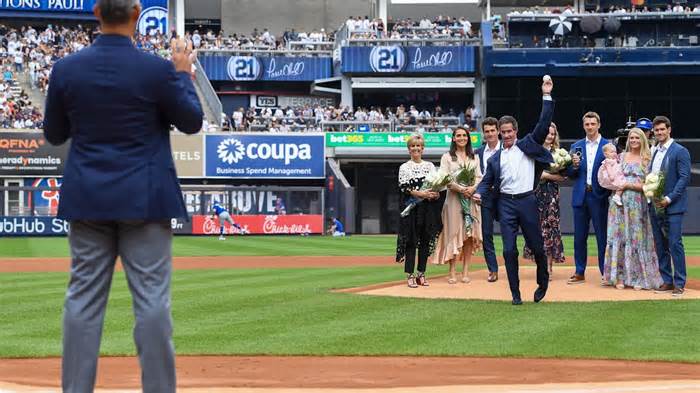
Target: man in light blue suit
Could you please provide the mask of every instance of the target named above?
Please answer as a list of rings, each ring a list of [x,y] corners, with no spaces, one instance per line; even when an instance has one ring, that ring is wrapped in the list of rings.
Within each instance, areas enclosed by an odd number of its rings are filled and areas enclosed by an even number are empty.
[[[553,160],[550,152],[542,146],[548,133],[554,111],[554,102],[551,96],[553,85],[552,79],[545,75],[542,87],[543,100],[539,121],[532,132],[519,139],[517,122],[512,116],[502,116],[498,123],[502,139],[502,147],[488,160],[486,173],[477,188],[474,198],[477,202],[481,202],[481,196],[489,193],[497,210],[503,244],[503,252],[513,305],[523,305],[519,285],[517,238],[518,228],[522,231],[526,244],[533,252],[537,268],[537,279],[538,287],[534,294],[534,301],[539,303],[544,297],[548,288],[549,277],[543,239],[538,215],[532,213],[537,211],[537,204],[534,192],[543,170],[548,167]]]
[[[657,116],[653,121],[653,129],[657,144],[653,152],[650,173],[663,173],[665,180],[663,194],[663,198],[650,204],[650,213],[656,250],[659,261],[660,272],[664,283],[656,292],[661,293],[672,292],[672,296],[679,297],[683,295],[686,281],[686,269],[685,254],[682,239],[682,223],[684,214],[687,209],[687,188],[690,178],[690,158],[689,151],[671,138],[671,122],[666,116]]]
[[[57,145],[72,140],[61,188],[58,216],[70,222],[71,273],[64,304],[62,386],[65,393],[87,393],[93,391],[104,315],[116,260],[120,255],[132,296],[135,319],[134,336],[142,370],[143,391],[149,393],[174,393],[176,387],[172,333],[170,289],[172,234],[169,220],[187,215],[172,157],[169,128],[172,124],[185,133],[196,133],[201,129],[203,115],[191,78],[192,57],[191,46],[182,41],[172,41],[173,62],[137,50],[131,40],[141,11],[139,0],[98,0],[93,9],[103,32],[92,45],[57,62],[53,67],[46,101],[44,134],[49,143]]]
[[[587,264],[587,244],[590,222],[592,221],[597,243],[599,269],[602,276],[604,264],[607,235],[607,223],[608,201],[610,191],[600,186],[597,175],[604,157],[602,147],[610,142],[599,133],[601,124],[599,115],[594,112],[587,112],[583,118],[583,126],[587,137],[574,143],[571,148],[573,161],[573,165],[567,168],[566,174],[569,178],[574,179],[574,186],[572,192],[572,203],[574,214],[574,249],[575,271],[568,281],[569,284],[577,284],[585,282],[585,271]]]

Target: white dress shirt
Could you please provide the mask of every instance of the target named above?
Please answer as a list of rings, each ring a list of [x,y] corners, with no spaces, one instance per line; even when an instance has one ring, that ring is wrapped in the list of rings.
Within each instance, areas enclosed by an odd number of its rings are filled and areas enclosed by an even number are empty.
[[[494,155],[501,147],[501,143],[502,142],[498,141],[494,149],[490,149],[488,145],[489,144],[486,144],[484,149],[482,162],[484,170],[483,169],[483,174],[485,177],[487,170],[487,165],[488,159]]]
[[[595,159],[602,136],[599,134],[596,139],[592,141],[587,138],[585,142],[587,171],[586,183],[588,186],[592,185],[593,169]]]
[[[508,149],[503,148],[500,153],[501,177],[501,187],[500,191],[505,194],[519,194],[532,191],[534,186],[535,160],[524,154],[514,141],[514,144]]]
[[[673,142],[673,138],[669,138],[664,144],[655,147],[655,152],[654,159],[652,164],[651,173],[658,173],[661,171],[661,167],[666,154],[670,146]]]

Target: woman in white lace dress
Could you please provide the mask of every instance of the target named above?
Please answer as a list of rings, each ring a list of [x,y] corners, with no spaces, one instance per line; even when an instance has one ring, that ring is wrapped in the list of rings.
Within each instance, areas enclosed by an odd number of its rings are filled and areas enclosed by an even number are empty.
[[[409,287],[428,286],[425,274],[428,257],[432,252],[441,229],[441,214],[442,202],[439,198],[439,193],[431,191],[421,191],[420,188],[428,174],[435,171],[435,166],[430,162],[421,160],[424,147],[423,137],[417,134],[410,137],[407,144],[411,159],[400,166],[398,183],[401,194],[400,211],[403,211],[408,204],[416,199],[423,199],[410,212],[406,217],[402,217],[400,221],[396,255],[396,262],[404,264]],[[418,274],[415,276],[415,268],[416,250],[418,254]]]

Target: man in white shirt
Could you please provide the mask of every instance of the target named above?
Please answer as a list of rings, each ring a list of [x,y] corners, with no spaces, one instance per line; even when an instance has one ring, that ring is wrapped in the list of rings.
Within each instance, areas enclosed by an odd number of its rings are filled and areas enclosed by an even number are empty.
[[[583,118],[583,127],[587,136],[572,145],[573,163],[566,171],[567,176],[575,181],[572,196],[572,205],[574,213],[574,256],[576,269],[567,284],[579,284],[585,282],[585,271],[587,264],[587,244],[590,222],[593,223],[597,244],[599,269],[602,277],[603,271],[607,238],[607,223],[608,201],[610,191],[600,186],[597,174],[604,158],[602,147],[610,142],[601,136],[599,131],[601,124],[599,115],[594,112],[587,112]]]
[[[489,159],[485,175],[477,189],[474,200],[480,203],[482,194],[492,193],[496,199],[503,245],[503,252],[513,305],[522,305],[519,284],[517,239],[518,228],[522,231],[526,244],[533,252],[537,266],[537,279],[538,287],[534,294],[534,301],[538,302],[543,299],[548,288],[549,276],[541,229],[537,213],[537,203],[534,191],[543,169],[553,162],[551,153],[542,146],[548,133],[554,110],[554,103],[551,97],[553,82],[549,76],[544,76],[542,85],[543,103],[539,120],[533,131],[521,139],[517,139],[518,127],[517,122],[512,116],[503,116],[498,122],[502,140],[502,148]]]
[[[493,222],[497,218],[493,198],[490,191],[481,195],[481,224],[483,239],[483,246],[484,254],[489,272],[488,282],[494,282],[498,280],[498,267],[493,239]],[[485,175],[489,158],[495,154],[500,148],[498,125],[498,120],[493,117],[487,117],[482,123],[483,145],[474,152],[479,158],[480,167],[483,175]]]
[[[238,110],[234,111],[232,115],[232,119],[234,124],[234,129],[239,132],[242,128],[243,119],[244,115],[244,111],[243,108],[239,108]]]

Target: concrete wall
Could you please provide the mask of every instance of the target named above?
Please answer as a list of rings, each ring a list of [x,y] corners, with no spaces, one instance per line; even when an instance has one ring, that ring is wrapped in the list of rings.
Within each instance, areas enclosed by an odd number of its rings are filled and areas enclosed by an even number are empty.
[[[222,28],[227,33],[239,32],[247,34],[257,27],[261,32],[263,28],[268,28],[273,34],[278,35],[288,28],[309,31],[316,29],[324,28],[328,31],[336,30],[350,15],[370,15],[370,9],[369,0],[267,0],[263,1],[255,0],[221,0],[221,10]]]
[[[194,1],[190,0],[185,0],[185,14],[186,19],[221,19],[222,4],[222,0],[198,0]]]

